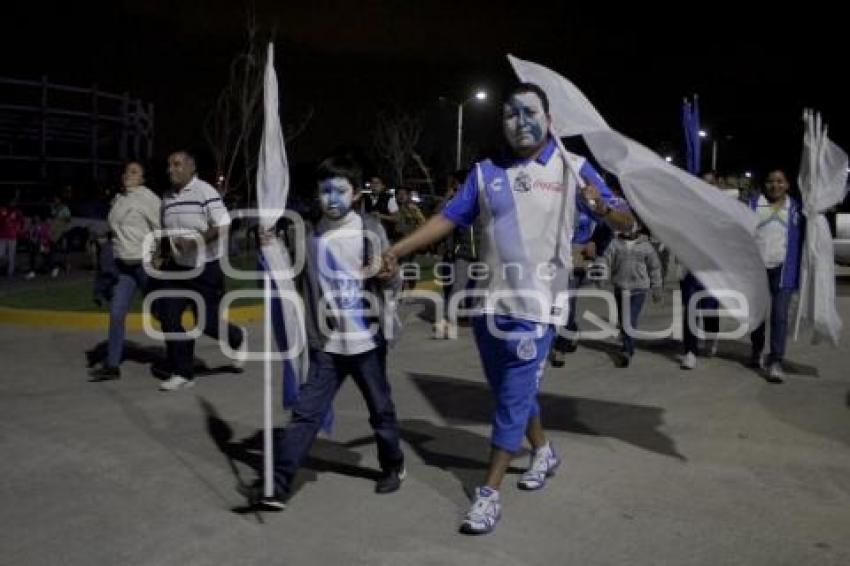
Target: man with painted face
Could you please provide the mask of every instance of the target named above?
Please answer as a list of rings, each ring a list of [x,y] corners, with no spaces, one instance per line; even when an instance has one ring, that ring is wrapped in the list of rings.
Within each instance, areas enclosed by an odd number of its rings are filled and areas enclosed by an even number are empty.
[[[315,227],[308,229],[306,237],[306,272],[300,282],[304,297],[310,362],[308,380],[301,386],[291,420],[274,453],[274,497],[264,497],[259,481],[246,494],[263,509],[281,510],[290,494],[294,476],[310,449],[344,379],[351,375],[363,396],[369,411],[369,422],[375,434],[381,471],[374,490],[382,494],[398,490],[405,475],[403,454],[400,447],[397,418],[386,373],[387,344],[381,326],[374,319],[385,322],[383,292],[389,286],[397,290],[401,280],[397,277],[385,284],[368,278],[366,270],[389,244],[386,234],[378,219],[371,215],[362,216],[353,209],[360,192],[362,174],[358,165],[349,157],[331,157],[322,162],[317,171],[318,195],[323,215]],[[262,238],[262,244],[268,244],[273,236],[266,233]]]
[[[524,435],[532,446],[531,465],[517,483],[520,489],[535,490],[544,487],[547,478],[553,474],[560,461],[544,433],[536,397],[556,324],[563,324],[573,222],[569,211],[585,211],[597,221],[609,223],[615,230],[631,227],[634,217],[621,202],[602,194],[603,180],[584,159],[576,155],[561,153],[550,133],[551,120],[546,94],[538,85],[524,83],[511,90],[503,104],[503,128],[509,148],[502,157],[477,163],[456,196],[419,230],[390,248],[384,255],[382,273],[386,276],[397,270],[397,259],[442,239],[458,226],[469,226],[480,215],[483,227],[481,256],[489,267],[489,278],[480,285],[488,289],[484,304],[473,320],[474,333],[485,373],[496,402],[492,425],[490,466],[484,485],[476,488],[474,501],[461,526],[461,533],[482,534],[492,531],[501,515],[499,489],[512,456],[520,449]],[[576,194],[575,203],[567,203],[568,194]],[[580,172],[580,182],[572,171]]]

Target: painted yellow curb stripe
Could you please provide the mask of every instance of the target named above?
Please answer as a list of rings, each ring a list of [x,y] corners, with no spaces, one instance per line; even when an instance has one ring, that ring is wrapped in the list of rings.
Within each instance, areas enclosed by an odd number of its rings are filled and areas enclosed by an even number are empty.
[[[66,329],[93,330],[107,330],[109,325],[109,313],[18,309],[6,307],[0,307],[0,323],[37,327],[50,327]],[[235,323],[249,323],[263,319],[263,310],[262,305],[229,309],[227,319]],[[136,331],[143,331],[143,315],[139,313],[129,313],[125,323],[127,330]],[[191,314],[186,313],[182,322],[187,329],[195,325]],[[159,324],[154,321],[151,325],[158,329]]]
[[[109,324],[109,312],[85,312],[29,309],[19,309],[7,307],[0,307],[0,323],[36,327],[48,327],[66,329],[93,330],[108,330]],[[227,319],[238,324],[245,324],[262,320],[263,314],[263,305],[256,305],[229,309]],[[141,313],[131,313],[127,315],[125,324],[127,331],[143,331],[143,317]],[[429,281],[417,285],[416,290],[438,290],[437,285]],[[184,327],[189,328],[194,326],[193,316],[186,312],[183,319]],[[158,322],[154,321],[152,326],[159,328]]]

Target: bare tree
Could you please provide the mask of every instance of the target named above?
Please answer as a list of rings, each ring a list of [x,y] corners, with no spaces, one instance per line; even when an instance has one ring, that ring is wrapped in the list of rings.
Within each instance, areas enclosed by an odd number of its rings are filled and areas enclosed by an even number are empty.
[[[228,81],[217,98],[214,106],[207,116],[204,129],[205,137],[215,159],[217,179],[221,180],[220,188],[223,194],[234,192],[246,194],[249,204],[252,199],[257,163],[258,150],[262,135],[264,75],[266,56],[266,40],[261,39],[254,7],[252,3],[247,12],[244,46],[231,62],[229,70]],[[285,141],[288,145],[306,130],[315,112],[311,106],[296,124],[284,126]]]
[[[230,63],[228,82],[217,98],[214,107],[207,117],[205,125],[205,136],[215,158],[217,179],[224,179],[221,188],[223,194],[233,191],[245,192],[250,200],[253,174],[256,167],[256,147],[261,135],[265,49],[258,37],[258,29],[255,10],[251,4],[247,13],[245,45]]]
[[[376,121],[372,136],[373,146],[377,155],[386,165],[390,171],[393,183],[401,186],[404,182],[405,168],[415,155],[415,148],[421,136],[423,129],[423,124],[420,116],[410,114],[401,109],[396,108],[379,112],[376,117]]]
[[[433,196],[434,190],[434,186],[432,177],[430,172],[430,168],[426,165],[424,161],[417,151],[412,152],[412,159],[422,174],[424,179],[428,186],[430,192]]]

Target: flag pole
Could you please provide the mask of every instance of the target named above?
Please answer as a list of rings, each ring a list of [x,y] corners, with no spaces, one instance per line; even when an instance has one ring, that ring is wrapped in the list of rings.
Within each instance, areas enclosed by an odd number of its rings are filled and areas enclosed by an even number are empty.
[[[272,281],[267,269],[264,276],[264,335],[263,357],[264,371],[263,393],[264,433],[264,484],[263,488],[265,497],[272,497],[274,493],[273,472],[273,434],[272,381],[271,337],[272,333],[271,320],[271,299]]]

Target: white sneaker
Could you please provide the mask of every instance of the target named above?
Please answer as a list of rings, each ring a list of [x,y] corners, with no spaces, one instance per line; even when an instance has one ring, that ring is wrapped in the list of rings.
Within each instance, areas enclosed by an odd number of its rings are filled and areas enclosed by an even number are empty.
[[[771,383],[783,383],[785,378],[785,374],[780,363],[778,362],[773,362],[769,368],[768,374],[767,381]]]
[[[433,329],[433,333],[432,337],[435,339],[443,339],[447,338],[447,330],[448,322],[444,319],[435,323]]]
[[[717,355],[719,348],[719,341],[718,339],[714,339],[711,343],[708,353],[710,357],[713,357]]]
[[[239,327],[242,334],[242,340],[240,344],[236,349],[236,354],[231,363],[234,368],[241,369],[245,366],[247,359],[247,346],[248,348],[247,329],[244,327]]]
[[[681,359],[681,369],[686,369],[688,370],[695,369],[697,362],[695,354],[692,352],[687,352]]]
[[[559,459],[550,443],[547,442],[545,446],[532,453],[530,457],[530,465],[528,470],[524,473],[518,481],[517,485],[520,489],[527,490],[538,490],[545,486],[547,478],[553,476],[560,463]]]
[[[31,271],[27,273],[25,277],[26,280],[31,280],[35,278],[36,277],[36,273],[33,271]]]
[[[194,380],[190,380],[174,373],[170,378],[160,383],[159,388],[160,391],[175,391],[181,389],[185,389],[193,387],[195,384]]]
[[[56,278],[58,277],[60,271],[58,267],[54,267],[51,272],[50,276],[55,279]]]
[[[460,528],[460,533],[474,535],[490,533],[495,527],[500,518],[501,513],[501,509],[498,490],[493,489],[487,486],[482,486],[475,489],[475,499]]]

